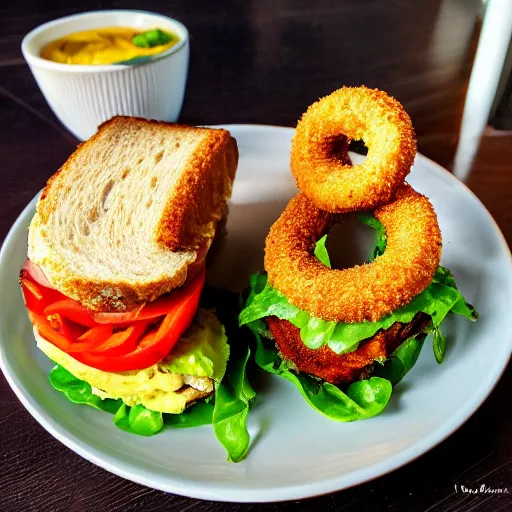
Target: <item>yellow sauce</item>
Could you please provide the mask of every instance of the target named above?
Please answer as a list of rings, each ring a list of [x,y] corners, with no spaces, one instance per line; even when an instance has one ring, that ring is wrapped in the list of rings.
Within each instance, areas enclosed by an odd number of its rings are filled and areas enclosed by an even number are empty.
[[[168,34],[173,37],[169,43],[147,48],[139,47],[132,43],[133,37],[144,32],[128,27],[106,27],[91,30],[73,33],[45,45],[40,52],[40,56],[45,59],[60,63],[88,65],[98,65],[111,64],[136,58],[160,53],[165,51],[176,44],[179,40],[175,34]]]

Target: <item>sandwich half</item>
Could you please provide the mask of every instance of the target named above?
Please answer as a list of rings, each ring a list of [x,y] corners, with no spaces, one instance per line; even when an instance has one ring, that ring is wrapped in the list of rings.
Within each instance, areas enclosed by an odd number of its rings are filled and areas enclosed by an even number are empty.
[[[114,423],[124,430],[143,435],[154,435],[166,424],[182,427],[213,423],[217,436],[227,449],[230,460],[239,461],[245,456],[250,442],[244,422],[253,394],[237,392],[230,383],[230,372],[236,372],[253,392],[245,379],[245,365],[249,354],[240,347],[231,351],[224,328],[210,305],[202,307],[206,257],[225,216],[238,161],[237,141],[225,130],[201,128],[118,116],[101,125],[93,137],[79,146],[58,172],[50,178],[39,199],[36,212],[29,227],[27,262],[20,274],[21,287],[38,346],[56,365],[49,376],[51,384],[73,402],[83,403],[115,413]],[[244,419],[231,422],[230,411],[222,408],[230,401],[238,405]]]

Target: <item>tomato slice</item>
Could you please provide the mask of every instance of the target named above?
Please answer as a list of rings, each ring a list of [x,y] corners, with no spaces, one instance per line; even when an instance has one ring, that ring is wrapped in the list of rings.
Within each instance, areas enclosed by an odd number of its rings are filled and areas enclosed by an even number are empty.
[[[92,328],[97,326],[87,309],[73,299],[67,298],[66,299],[55,301],[44,309],[44,314],[47,316],[57,314],[62,316],[80,325]]]
[[[102,325],[100,326],[94,327],[88,330],[82,335],[77,339],[77,346],[85,347],[85,351],[88,347],[93,348],[100,345],[106,341],[113,333],[113,325]]]
[[[38,313],[42,313],[47,302],[43,302],[43,297],[40,293],[37,287],[34,287],[32,282],[25,278],[20,281],[21,285],[23,296],[24,301],[27,308],[30,311]]]
[[[148,305],[143,304],[136,310],[126,313],[119,313],[92,314],[79,303],[50,288],[45,288],[39,281],[35,281],[25,268],[22,272],[20,280],[26,305],[32,322],[41,336],[82,363],[101,370],[110,371],[126,371],[147,368],[167,356],[182,334],[189,326],[195,316],[205,279],[205,271],[204,266],[197,276],[190,280],[181,288]],[[158,327],[144,336],[149,324],[162,317]],[[113,332],[116,325],[123,326],[129,323],[133,324],[120,331]],[[98,318],[104,322],[94,321]]]
[[[29,292],[39,301],[43,299],[43,293],[39,286],[38,286],[34,283],[28,279],[24,278],[22,281],[22,285],[26,287]]]
[[[59,314],[52,314],[50,315],[45,315],[52,328],[54,329],[64,336],[67,340],[71,341],[76,339],[84,334],[84,327],[76,324],[63,317]]]
[[[61,350],[67,353],[72,347],[73,343],[62,334],[53,328],[50,322],[43,316],[33,312],[29,311],[29,316],[37,331],[43,338],[51,343]]]
[[[147,329],[148,323],[144,322],[137,322],[137,323],[120,332],[115,333],[101,345],[92,351],[95,354],[103,355],[111,357],[114,356],[121,356],[129,353],[135,350],[140,339],[146,329]]]
[[[78,339],[77,343],[75,343],[69,353],[75,357],[75,354],[89,352],[91,353],[112,356],[117,356],[125,354],[135,350],[138,341],[141,337],[147,327],[147,323],[140,322],[124,330],[113,334],[113,326],[99,326],[91,329]]]
[[[46,307],[54,301],[65,296],[56,291],[45,288],[30,279],[28,275],[22,272],[20,283],[22,288],[23,296],[27,309],[41,315],[45,307]]]
[[[93,320],[100,324],[113,323],[121,325],[138,321],[156,319],[165,316],[174,305],[175,304],[174,293],[177,293],[173,291],[170,295],[159,298],[154,303],[144,304],[135,311],[126,313],[99,313],[93,314]]]
[[[131,352],[121,356],[107,356],[89,353],[74,354],[74,358],[87,365],[101,370],[114,372],[136,370],[146,368],[158,362],[167,356],[182,334],[189,326],[193,319],[197,310],[201,293],[205,280],[205,272],[204,267],[199,275],[188,284],[182,288],[173,292],[169,297],[173,298],[172,304],[169,304],[169,310],[157,330],[147,334],[142,339],[137,347]]]
[[[165,316],[170,308],[174,306],[174,295],[177,291],[171,293],[162,297],[151,303],[144,303],[134,310],[126,312],[114,313],[106,313],[102,312],[96,313],[92,313],[92,318],[96,323],[103,324],[114,323],[120,325],[131,323],[136,321],[149,320]],[[192,269],[194,277],[187,281],[183,288],[187,288],[192,281],[204,270],[204,266]],[[189,266],[189,276],[191,275],[190,270],[192,266]],[[201,265],[203,265],[204,257],[201,261]]]

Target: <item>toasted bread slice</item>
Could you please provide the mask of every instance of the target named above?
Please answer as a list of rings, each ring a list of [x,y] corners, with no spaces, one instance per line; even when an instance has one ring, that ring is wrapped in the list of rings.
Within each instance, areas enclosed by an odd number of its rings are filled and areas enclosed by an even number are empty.
[[[61,292],[94,311],[123,311],[132,309],[142,302],[151,301],[185,283],[187,268],[209,248],[231,192],[238,159],[237,143],[226,130],[200,128],[118,116],[101,125],[93,137],[79,146],[57,173],[51,177],[43,191],[29,229],[28,257],[41,268],[52,285]]]

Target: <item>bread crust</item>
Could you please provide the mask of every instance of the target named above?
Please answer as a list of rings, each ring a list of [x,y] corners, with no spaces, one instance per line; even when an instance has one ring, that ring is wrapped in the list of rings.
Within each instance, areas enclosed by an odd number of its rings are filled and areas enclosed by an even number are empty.
[[[189,159],[176,189],[165,209],[157,229],[157,239],[159,243],[174,251],[183,250],[196,250],[205,239],[213,239],[216,225],[221,219],[225,210],[226,198],[231,196],[232,186],[238,163],[238,148],[235,140],[227,130],[215,130],[210,137],[204,140]]]
[[[226,201],[230,197],[238,160],[237,143],[227,130],[204,128],[133,117],[117,116],[99,126],[98,131],[88,140],[80,144],[66,162],[48,181],[38,201],[36,214],[29,229],[42,230],[59,205],[59,198],[65,193],[63,181],[58,179],[80,152],[91,148],[99,138],[103,130],[132,123],[157,127],[164,130],[177,130],[199,133],[205,137],[189,157],[173,193],[168,200],[154,234],[156,243],[172,252],[191,252],[190,257],[184,259],[183,265],[171,276],[148,282],[134,282],[115,279],[89,279],[85,276],[69,275],[61,264],[52,261],[51,253],[34,261],[43,271],[52,285],[66,295],[80,302],[90,310],[105,312],[116,312],[134,309],[144,302],[150,302],[184,284],[188,274],[188,267],[205,255],[215,234],[217,223],[222,217],[226,207]]]

